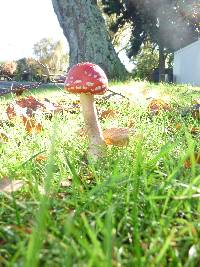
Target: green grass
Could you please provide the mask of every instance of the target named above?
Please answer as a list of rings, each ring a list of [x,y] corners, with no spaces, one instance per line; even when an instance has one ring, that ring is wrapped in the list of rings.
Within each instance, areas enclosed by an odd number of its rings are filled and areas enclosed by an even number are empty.
[[[106,158],[93,164],[84,162],[84,154],[87,149],[87,139],[82,138],[76,133],[84,124],[80,112],[57,114],[50,120],[40,117],[43,127],[42,132],[36,135],[29,135],[20,122],[11,124],[7,120],[5,113],[7,104],[13,99],[9,96],[2,97],[0,104],[2,130],[10,136],[8,142],[0,144],[0,178],[8,177],[12,180],[20,179],[25,181],[25,186],[20,190],[11,194],[0,193],[0,266],[17,266],[23,267],[46,266],[50,267],[65,266],[93,266],[97,267],[122,266],[170,266],[187,267],[200,265],[200,166],[192,160],[192,168],[185,168],[184,163],[187,158],[200,149],[199,133],[192,135],[190,131],[191,127],[200,127],[199,120],[193,118],[190,113],[183,117],[182,110],[190,106],[193,100],[199,97],[200,89],[187,86],[161,85],[130,81],[126,83],[111,83],[110,88],[118,91],[129,97],[130,101],[119,96],[114,96],[104,101],[97,101],[97,108],[104,110],[110,108],[118,110],[117,118],[101,120],[102,129],[114,127],[126,127],[131,120],[136,133],[131,137],[128,147],[108,147]],[[70,104],[72,100],[79,98],[66,94],[60,89],[51,89],[32,90],[31,94],[38,98],[46,97],[52,101],[63,101]],[[152,90],[154,95],[162,98],[166,97],[173,109],[169,112],[162,112],[157,115],[152,115],[146,110]],[[144,92],[145,96],[136,100],[129,92],[136,90]],[[36,156],[41,154],[48,160],[37,162]],[[71,180],[71,186],[63,187],[61,181]],[[41,187],[45,190],[45,194],[40,193]],[[181,129],[176,129],[177,124],[181,125]]]

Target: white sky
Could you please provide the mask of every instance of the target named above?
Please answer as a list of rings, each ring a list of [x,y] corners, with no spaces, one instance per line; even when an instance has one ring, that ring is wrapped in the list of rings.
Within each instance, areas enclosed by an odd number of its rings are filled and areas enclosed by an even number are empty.
[[[0,0],[0,34],[1,38],[0,45],[0,61],[18,59],[24,57],[32,56],[33,49],[33,45],[41,39],[47,37],[53,38],[53,40],[64,40],[66,46],[67,48],[67,42],[60,27],[56,16],[54,12],[51,0]]]
[[[63,40],[67,51],[68,47],[67,42],[64,36],[56,16],[54,12],[51,0],[0,0],[0,61],[10,60],[14,60],[19,59],[23,57],[29,57],[33,56],[33,45],[39,41],[43,38],[52,38],[56,41],[59,40]],[[125,64],[129,63],[124,55],[122,57]]]

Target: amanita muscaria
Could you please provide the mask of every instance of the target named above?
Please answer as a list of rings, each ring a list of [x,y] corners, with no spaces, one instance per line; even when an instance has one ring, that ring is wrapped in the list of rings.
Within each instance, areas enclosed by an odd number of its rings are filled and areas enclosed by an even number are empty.
[[[73,66],[69,71],[66,78],[65,83],[65,90],[71,93],[76,94],[80,94],[80,102],[85,123],[86,132],[87,132],[89,140],[89,155],[96,160],[101,156],[105,146],[105,142],[100,124],[98,120],[97,113],[94,100],[94,95],[99,95],[103,94],[107,91],[108,85],[108,80],[105,73],[98,65],[88,62],[84,62]]]

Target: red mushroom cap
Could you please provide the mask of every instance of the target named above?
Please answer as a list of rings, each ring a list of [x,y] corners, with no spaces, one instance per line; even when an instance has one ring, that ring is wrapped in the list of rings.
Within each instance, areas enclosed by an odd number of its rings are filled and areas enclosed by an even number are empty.
[[[80,63],[73,66],[69,71],[66,78],[65,83],[65,90],[72,93],[79,94],[83,93],[88,94],[104,94],[106,91],[108,87],[108,80],[104,71],[97,65],[92,63],[86,62],[82,63]]]

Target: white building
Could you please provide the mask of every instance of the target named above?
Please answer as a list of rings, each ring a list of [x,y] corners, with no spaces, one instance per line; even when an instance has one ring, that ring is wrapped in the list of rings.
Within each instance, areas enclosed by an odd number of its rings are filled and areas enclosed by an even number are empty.
[[[174,80],[175,83],[186,84],[190,84],[196,86],[200,86],[200,38],[199,40],[179,50],[174,53],[174,66],[173,70]]]

